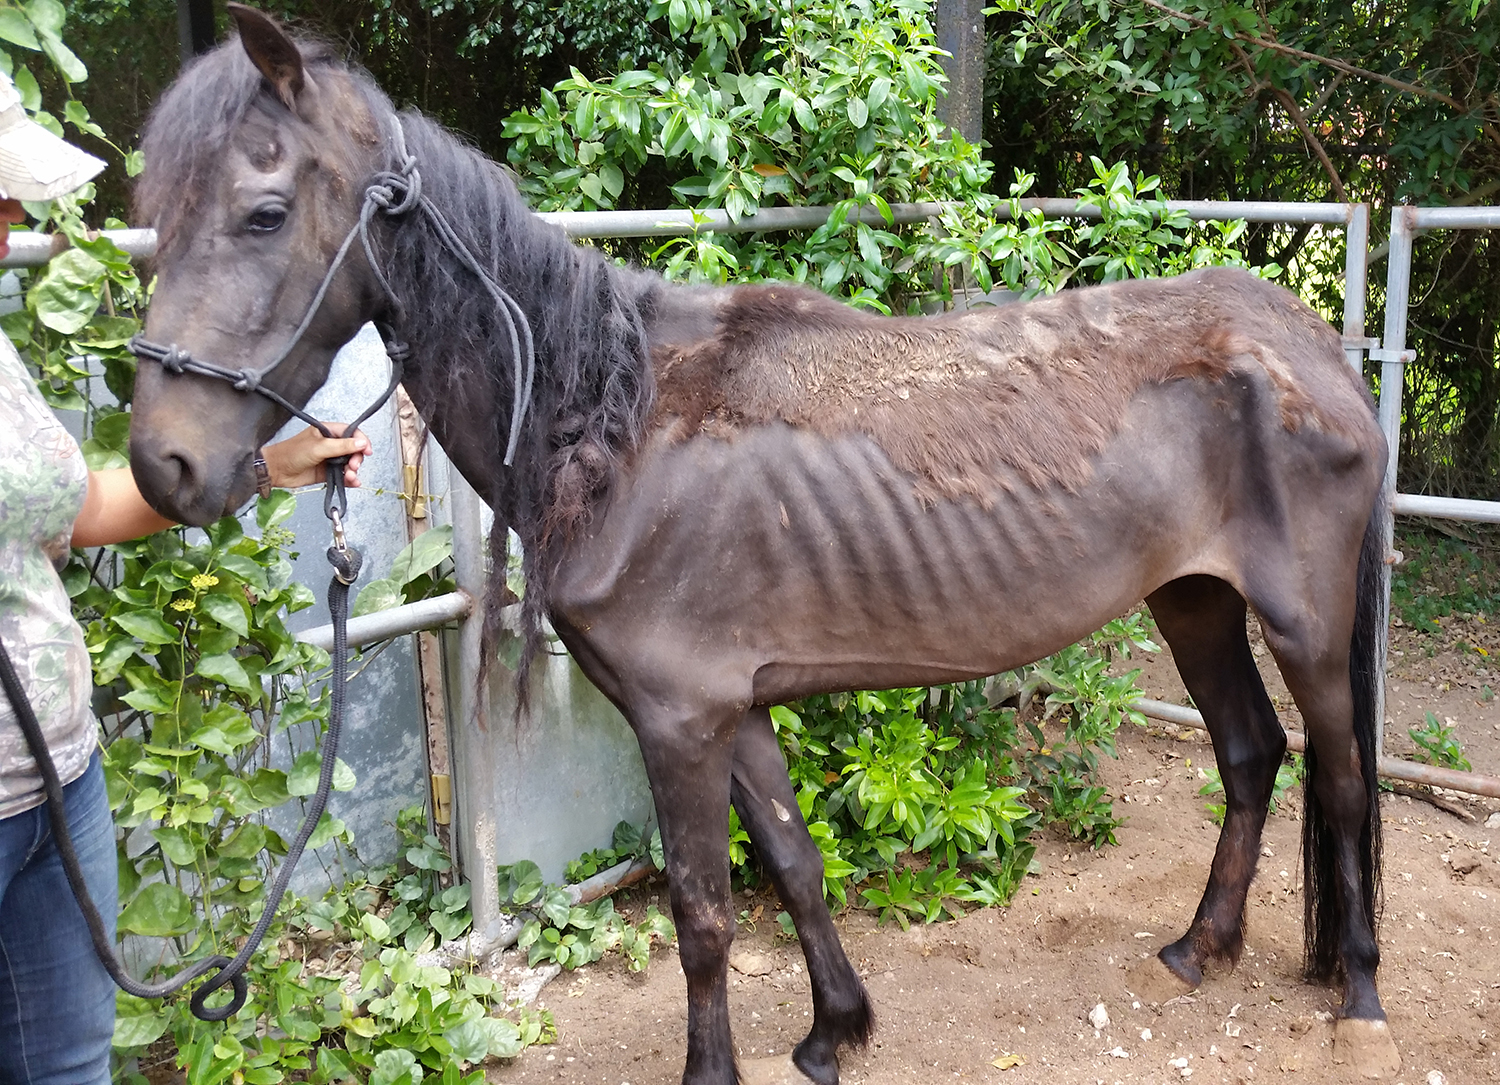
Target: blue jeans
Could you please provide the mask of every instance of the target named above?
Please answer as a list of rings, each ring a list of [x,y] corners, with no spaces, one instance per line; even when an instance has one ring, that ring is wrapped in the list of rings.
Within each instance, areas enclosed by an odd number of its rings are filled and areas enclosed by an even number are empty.
[[[110,1060],[115,1008],[115,987],[95,954],[88,930],[63,872],[50,829],[46,805],[0,820],[0,1082],[4,1085],[106,1085],[110,1080]],[[81,777],[63,787],[69,827],[87,885],[113,939],[118,903],[116,845],[100,760],[97,752]]]

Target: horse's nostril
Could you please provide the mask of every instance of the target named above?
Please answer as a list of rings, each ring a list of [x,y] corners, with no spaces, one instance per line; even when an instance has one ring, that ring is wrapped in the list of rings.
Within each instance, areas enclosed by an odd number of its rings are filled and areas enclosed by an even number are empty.
[[[161,481],[164,485],[163,494],[169,494],[176,493],[191,485],[194,473],[188,458],[178,454],[170,454],[165,459],[165,467]]]
[[[147,502],[159,512],[175,519],[180,519],[179,509],[185,498],[190,498],[194,485],[195,472],[188,456],[176,453],[153,453],[150,449],[137,446],[132,449],[131,465],[138,489]]]

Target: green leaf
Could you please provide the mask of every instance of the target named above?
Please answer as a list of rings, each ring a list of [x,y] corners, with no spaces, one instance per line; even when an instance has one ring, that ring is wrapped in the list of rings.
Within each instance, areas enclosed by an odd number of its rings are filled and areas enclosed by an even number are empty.
[[[549,890],[541,906],[541,911],[556,927],[563,929],[568,926],[573,907],[567,893],[560,890]]]
[[[419,1085],[423,1079],[423,1070],[411,1051],[400,1047],[379,1052],[375,1057],[375,1067],[369,1078],[369,1085]]]
[[[241,637],[248,637],[249,633],[248,617],[245,604],[232,596],[219,593],[209,593],[198,599],[198,609],[226,628],[236,633]]]
[[[247,583],[259,595],[267,595],[271,591],[265,567],[243,554],[233,553],[219,555],[218,561],[220,568],[228,571]]]
[[[199,677],[220,682],[237,692],[250,694],[253,688],[250,678],[240,660],[231,655],[225,653],[204,656],[199,659],[195,670]]]
[[[71,335],[83,329],[98,310],[107,273],[105,265],[92,256],[76,248],[70,248],[49,261],[40,278],[27,292],[26,304],[45,326],[64,335]]]
[[[43,50],[66,81],[70,83],[78,83],[86,80],[88,76],[87,69],[82,62],[62,41],[57,35],[40,29],[38,34]]]
[[[481,1062],[490,1052],[488,1031],[476,1020],[468,1020],[444,1032],[442,1036],[452,1049],[452,1057],[470,1064]]]
[[[616,200],[621,194],[624,186],[624,179],[622,171],[615,164],[606,162],[599,169],[600,179],[604,189]]]
[[[256,506],[256,522],[262,532],[287,520],[296,509],[296,495],[292,491],[281,489],[273,489],[269,497],[258,498]]]
[[[61,35],[66,19],[66,8],[57,0],[29,0],[22,5],[28,18],[39,32]]]
[[[332,780],[332,790],[340,792],[352,791],[357,785],[356,775],[350,767],[340,758],[335,758],[335,765]]]
[[[220,703],[204,715],[205,725],[192,733],[186,741],[218,753],[227,755],[258,740],[261,736],[247,715],[232,705]]]
[[[260,768],[249,779],[250,792],[254,799],[266,807],[275,807],[287,802],[291,796],[287,786],[285,773],[279,769]]]
[[[128,411],[115,411],[111,413],[101,412],[96,413],[90,439],[102,447],[123,452],[128,449],[131,415]],[[133,327],[138,327],[135,322],[131,322]]]
[[[125,703],[142,712],[155,715],[170,713],[175,709],[175,702],[169,695],[168,691],[156,686],[147,686],[126,693],[121,698]]]
[[[103,129],[91,120],[88,111],[78,99],[70,99],[65,103],[64,112],[65,119],[76,128],[83,132],[101,138],[106,138]]]
[[[774,728],[778,733],[783,731],[795,734],[803,730],[802,720],[796,711],[785,705],[775,705],[770,708],[769,712]]]
[[[254,822],[246,822],[234,831],[218,848],[218,854],[223,857],[241,859],[251,859],[258,855],[265,847],[268,839],[268,833],[264,826]]]
[[[158,882],[146,885],[119,915],[118,927],[123,932],[148,936],[163,937],[186,933],[197,927],[191,901],[182,891],[167,883]]]
[[[371,581],[360,590],[351,613],[353,618],[390,609],[400,605],[404,599],[400,586],[394,579],[386,578]]]
[[[317,789],[321,768],[321,760],[318,751],[310,750],[302,753],[297,757],[287,775],[287,791],[294,796],[311,796]]]
[[[525,1045],[518,1027],[507,1018],[485,1017],[479,1022],[488,1034],[488,1046],[490,1055],[497,1058],[514,1058],[521,1053]]]
[[[444,941],[451,941],[459,937],[469,925],[472,919],[467,911],[454,915],[450,915],[438,912],[433,913],[428,917],[433,928]]]
[[[435,568],[452,555],[453,539],[453,525],[446,524],[421,533],[397,555],[392,564],[390,579],[403,587],[421,575]]]
[[[502,892],[508,892],[509,902],[518,905],[526,905],[536,898],[541,891],[544,884],[539,867],[534,862],[523,860],[505,869],[506,881],[502,883]]]
[[[327,843],[335,837],[345,833],[347,827],[343,821],[325,812],[321,817],[314,831],[309,838],[307,847],[315,850]]]
[[[152,1043],[164,1034],[170,1022],[170,1014],[161,1001],[139,998],[120,991],[116,993],[116,1012],[112,1046],[118,1050],[143,1047]]]
[[[184,828],[159,828],[152,831],[152,836],[158,841],[165,857],[178,866],[191,867],[198,858],[198,850]]]
[[[165,620],[160,614],[144,611],[136,611],[114,615],[113,620],[116,625],[130,635],[151,645],[161,645],[176,642],[179,638],[179,631]]]
[[[13,44],[32,50],[39,51],[41,47],[29,21],[21,11],[10,7],[0,8],[0,38]]]
[[[91,645],[90,652],[95,653],[94,666],[96,684],[107,685],[115,680],[119,675],[121,670],[136,654],[137,643],[133,638],[126,636],[113,636],[101,645]]]

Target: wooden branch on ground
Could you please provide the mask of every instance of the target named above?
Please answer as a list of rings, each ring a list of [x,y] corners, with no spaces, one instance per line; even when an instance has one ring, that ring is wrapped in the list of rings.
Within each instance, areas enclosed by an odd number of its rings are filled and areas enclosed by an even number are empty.
[[[1463,806],[1435,794],[1427,788],[1397,782],[1390,785],[1391,792],[1428,803],[1464,821],[1473,822],[1477,820],[1472,812]]]

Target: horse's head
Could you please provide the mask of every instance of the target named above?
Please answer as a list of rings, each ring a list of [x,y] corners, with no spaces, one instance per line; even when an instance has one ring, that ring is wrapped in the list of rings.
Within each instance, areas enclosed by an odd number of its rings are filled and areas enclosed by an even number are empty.
[[[154,111],[143,141],[146,168],[136,193],[139,212],[158,230],[157,279],[142,338],[188,351],[193,358],[231,369],[263,370],[291,343],[343,241],[359,218],[365,180],[381,166],[382,141],[370,100],[355,77],[324,48],[294,42],[277,23],[259,12],[230,4],[240,35],[196,63],[166,94]],[[254,492],[253,456],[290,416],[267,397],[237,390],[227,381],[188,372],[174,373],[144,359],[137,369],[130,460],[143,496],[160,512],[186,523],[205,524],[240,506]],[[385,301],[358,243],[338,270],[304,333],[263,384],[300,408],[324,381],[335,353]]]

